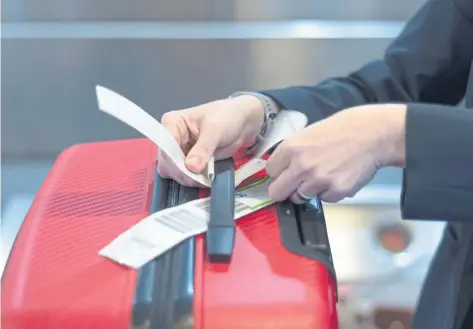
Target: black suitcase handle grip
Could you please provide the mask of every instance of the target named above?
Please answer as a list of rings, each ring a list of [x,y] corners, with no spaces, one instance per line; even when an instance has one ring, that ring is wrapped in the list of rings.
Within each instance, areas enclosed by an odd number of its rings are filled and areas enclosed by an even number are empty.
[[[213,263],[230,263],[235,241],[235,233],[236,229],[234,217],[235,187],[235,168],[233,159],[220,160],[215,162],[215,175],[211,185],[210,200],[210,218],[206,235],[206,248],[208,260]]]

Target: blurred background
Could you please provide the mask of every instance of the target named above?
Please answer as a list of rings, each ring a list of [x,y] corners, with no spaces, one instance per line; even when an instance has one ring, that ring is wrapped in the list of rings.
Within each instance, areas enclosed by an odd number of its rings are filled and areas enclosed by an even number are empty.
[[[55,158],[63,149],[74,144],[102,140],[139,137],[133,130],[97,110],[94,88],[99,84],[116,91],[132,100],[158,119],[165,112],[224,97],[235,91],[282,87],[295,84],[313,84],[327,77],[345,74],[382,55],[384,49],[424,0],[195,0],[101,0],[2,0],[1,76],[2,236],[2,257],[5,258],[31,202]],[[407,329],[424,275],[443,228],[442,223],[400,222],[399,203],[401,171],[386,168],[350,202],[326,206],[329,233],[340,286],[340,317],[342,328]]]

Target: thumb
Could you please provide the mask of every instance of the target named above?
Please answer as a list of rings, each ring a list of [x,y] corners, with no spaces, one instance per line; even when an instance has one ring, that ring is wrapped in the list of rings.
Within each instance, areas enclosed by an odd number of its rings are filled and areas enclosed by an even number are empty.
[[[201,172],[207,165],[210,159],[213,155],[220,142],[222,133],[217,129],[211,129],[208,127],[203,126],[201,130],[198,138],[195,144],[191,149],[186,157],[185,164],[188,169],[193,172]]]

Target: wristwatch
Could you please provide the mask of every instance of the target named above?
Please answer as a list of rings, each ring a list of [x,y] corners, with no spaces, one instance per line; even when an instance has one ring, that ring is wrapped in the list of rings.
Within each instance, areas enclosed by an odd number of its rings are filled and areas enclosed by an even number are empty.
[[[253,96],[259,99],[263,105],[264,109],[264,121],[259,134],[258,135],[255,142],[249,149],[250,152],[258,145],[260,144],[271,130],[273,126],[275,118],[280,110],[280,108],[276,102],[271,98],[263,94],[258,93],[254,92],[237,92],[232,94],[229,98],[234,98],[239,96],[248,95]]]

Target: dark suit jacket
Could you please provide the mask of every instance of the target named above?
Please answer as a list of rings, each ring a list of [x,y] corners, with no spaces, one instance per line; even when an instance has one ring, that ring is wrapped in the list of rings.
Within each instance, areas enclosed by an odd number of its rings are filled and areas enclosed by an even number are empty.
[[[473,0],[429,0],[408,23],[402,33],[387,49],[383,59],[374,61],[347,76],[330,79],[314,86],[298,86],[277,90],[261,91],[279,102],[282,108],[298,110],[304,112],[312,123],[345,108],[368,103],[408,102],[406,145],[407,162],[404,174],[401,201],[403,218],[408,219],[442,220],[449,222],[425,283],[413,325],[413,329],[453,329],[462,328],[473,329],[473,323],[464,323],[466,314],[473,298],[473,92]],[[466,108],[456,106],[466,94]]]

